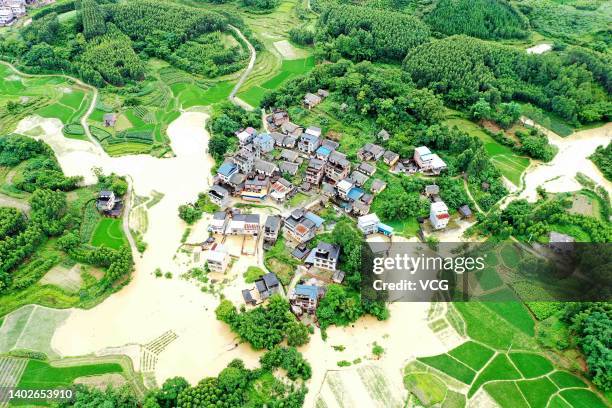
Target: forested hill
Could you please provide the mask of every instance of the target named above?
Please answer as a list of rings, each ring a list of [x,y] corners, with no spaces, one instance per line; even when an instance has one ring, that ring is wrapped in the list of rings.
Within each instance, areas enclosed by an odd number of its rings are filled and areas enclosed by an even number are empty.
[[[552,53],[541,55],[530,55],[517,48],[464,36],[454,36],[424,44],[409,52],[404,61],[404,66],[419,87],[427,87],[442,95],[449,103],[462,107],[468,107],[480,98],[484,98],[494,103],[504,100],[515,100],[529,102],[557,114],[568,121],[585,123],[606,119],[610,113],[611,103],[609,97],[603,87],[608,84],[607,74],[594,77],[588,66],[588,54],[575,54],[568,55]]]
[[[425,21],[431,26],[433,30],[447,35],[464,34],[485,39],[512,38],[527,38],[528,20],[517,10],[505,0],[440,0],[433,11],[425,17]]]

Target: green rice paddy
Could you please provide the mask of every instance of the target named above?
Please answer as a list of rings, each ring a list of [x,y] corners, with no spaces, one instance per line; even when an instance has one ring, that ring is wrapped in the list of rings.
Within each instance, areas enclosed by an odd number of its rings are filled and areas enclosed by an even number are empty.
[[[118,249],[126,244],[126,239],[122,227],[122,223],[121,219],[109,218],[102,218],[94,231],[91,243],[94,246],[103,246],[114,249]]]
[[[33,360],[29,360],[21,379],[18,384],[18,388],[27,389],[47,389],[62,386],[66,386],[72,384],[74,380],[80,377],[113,373],[124,373],[121,365],[114,363],[106,363],[65,367],[55,367],[44,361]]]

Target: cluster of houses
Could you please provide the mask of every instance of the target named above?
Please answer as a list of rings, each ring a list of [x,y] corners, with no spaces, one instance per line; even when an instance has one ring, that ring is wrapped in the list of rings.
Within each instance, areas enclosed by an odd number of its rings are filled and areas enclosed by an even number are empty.
[[[0,0],[0,26],[4,26],[11,25],[16,19],[25,15],[26,13],[26,0]]]

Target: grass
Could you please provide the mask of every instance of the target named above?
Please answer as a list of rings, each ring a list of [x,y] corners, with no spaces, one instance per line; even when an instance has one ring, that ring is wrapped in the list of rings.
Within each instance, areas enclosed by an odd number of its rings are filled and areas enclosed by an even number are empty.
[[[534,336],[535,332],[535,323],[528,310],[524,305],[524,304],[517,299],[513,301],[497,302],[491,302],[485,301],[484,305],[493,311],[499,316],[500,316],[513,326],[517,328],[530,337]],[[511,293],[509,289],[504,289],[502,290]],[[486,295],[482,297],[485,300]],[[500,293],[501,291],[496,292]]]
[[[490,359],[494,354],[493,350],[472,341],[468,341],[448,352],[448,354],[455,358],[476,371],[480,370]]]
[[[451,390],[447,390],[447,393],[441,407],[444,408],[464,408],[466,405],[466,399],[464,395],[460,393]]]
[[[276,274],[281,283],[286,286],[290,283],[295,271],[295,269],[300,263],[299,261],[292,257],[286,245],[282,236],[279,237],[274,246],[265,253],[264,262],[267,269]]]
[[[502,259],[502,261],[507,268],[512,269],[516,267],[521,260],[521,256],[520,252],[513,244],[507,244],[502,246],[500,250],[500,254]]]
[[[91,244],[94,246],[103,246],[118,250],[126,244],[126,239],[122,227],[122,223],[121,219],[109,218],[102,218],[93,233]]]
[[[114,363],[106,363],[74,366],[70,367],[54,367],[50,364],[46,362],[35,360],[30,360],[27,365],[17,388],[26,389],[34,389],[51,388],[70,385],[75,379],[80,377],[113,373],[124,373],[121,365]]]
[[[578,387],[582,387],[586,388],[587,386],[584,381],[574,375],[564,371],[554,371],[549,377],[557,386],[561,388]]]
[[[471,368],[452,357],[447,354],[441,354],[436,356],[418,358],[418,360],[466,384],[470,384],[474,378],[476,373]]]
[[[310,197],[310,196],[309,196],[303,193],[299,192],[289,199],[288,204],[290,208],[298,207],[306,203]]]
[[[477,137],[483,142],[485,150],[492,162],[510,182],[517,186],[520,185],[521,176],[528,166],[531,161],[527,158],[516,154],[510,147],[503,145],[496,141],[490,136],[477,124],[461,116],[460,112],[452,111],[452,113],[448,119],[443,122],[450,127],[456,126],[459,129],[469,134]]]
[[[481,270],[477,270],[475,273],[477,280],[481,288],[486,291],[494,289],[499,287],[504,284],[502,280],[499,276],[495,269],[491,267],[487,267]]]
[[[404,385],[410,392],[418,396],[419,400],[427,406],[430,406],[442,402],[445,398],[447,388],[441,380],[432,374],[428,373],[411,373],[404,376]]]
[[[508,354],[511,360],[525,378],[531,378],[540,376],[550,372],[553,370],[553,365],[549,360],[537,354],[531,353],[521,353],[516,352]]]
[[[247,270],[244,274],[244,278],[246,283],[253,283],[262,276],[266,273],[266,272],[260,268],[255,266],[249,266]]]
[[[407,238],[416,236],[418,232],[420,227],[418,222],[415,217],[402,220],[382,220],[382,222],[394,228],[394,234],[402,236]]]
[[[468,393],[468,397],[471,397],[480,387],[488,382],[499,380],[507,380],[520,379],[521,377],[520,373],[515,369],[508,358],[505,354],[498,354],[480,373],[476,379],[472,384]]]
[[[521,394],[515,382],[501,382],[497,383],[486,384],[484,388],[499,405],[503,408],[530,408]]]
[[[557,388],[547,377],[532,380],[518,381],[517,384],[523,395],[532,408],[546,408],[549,397],[557,391]]]

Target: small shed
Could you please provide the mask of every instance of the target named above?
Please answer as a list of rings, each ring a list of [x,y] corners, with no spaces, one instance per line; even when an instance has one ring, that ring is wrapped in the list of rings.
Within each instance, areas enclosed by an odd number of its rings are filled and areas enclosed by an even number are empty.
[[[460,207],[459,207],[458,211],[461,217],[464,218],[469,218],[473,215],[471,210],[468,205],[464,205]]]
[[[115,125],[117,119],[117,115],[114,113],[107,113],[103,115],[103,120],[105,128],[106,127],[111,127]]]

